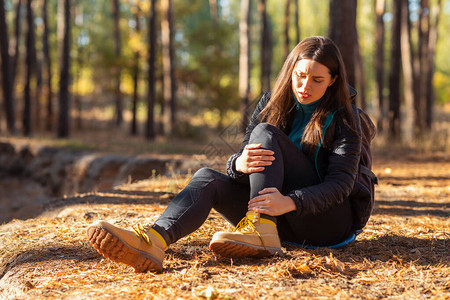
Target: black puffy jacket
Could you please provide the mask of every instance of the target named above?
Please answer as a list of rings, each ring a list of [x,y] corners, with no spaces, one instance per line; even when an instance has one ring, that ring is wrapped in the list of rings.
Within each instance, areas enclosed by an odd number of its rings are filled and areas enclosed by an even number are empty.
[[[342,118],[334,117],[337,112],[333,112],[327,118],[324,125],[324,144],[319,146],[313,158],[316,170],[322,183],[308,187],[290,191],[287,195],[293,199],[297,208],[296,215],[311,214],[316,214],[324,211],[347,198],[352,191],[357,174],[361,148],[361,139],[359,135],[348,127],[344,122]],[[270,98],[270,93],[265,93],[257,105],[254,111],[250,122],[246,129],[246,133],[244,139],[240,152],[234,154],[227,160],[227,172],[230,177],[239,181],[243,179],[247,175],[237,172],[235,168],[235,161],[241,154],[244,148],[248,143],[252,130],[260,123],[259,115],[262,110],[267,104]],[[287,116],[286,127],[281,129],[288,135],[293,118],[293,114]],[[352,97],[355,97],[356,93],[352,88],[351,91]],[[361,126],[357,123],[359,131]]]

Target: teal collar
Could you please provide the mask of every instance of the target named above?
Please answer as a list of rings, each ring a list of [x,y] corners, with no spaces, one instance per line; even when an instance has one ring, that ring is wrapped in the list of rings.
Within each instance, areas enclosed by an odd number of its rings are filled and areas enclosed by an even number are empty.
[[[320,103],[322,99],[322,98],[311,103],[307,104],[301,104],[296,97],[295,94],[293,94],[295,103],[296,103],[296,110],[300,110],[300,109],[306,114],[312,114],[316,109]]]

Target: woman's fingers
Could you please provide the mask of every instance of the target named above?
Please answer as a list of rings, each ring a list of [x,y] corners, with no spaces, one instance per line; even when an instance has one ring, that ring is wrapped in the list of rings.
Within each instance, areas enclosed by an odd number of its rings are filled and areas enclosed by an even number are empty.
[[[275,187],[268,187],[270,188],[265,188],[257,193],[260,195],[253,198],[249,201],[249,204],[255,203],[267,200],[268,199],[270,199],[271,195],[271,194],[278,193],[279,193],[278,189]]]
[[[268,161],[259,160],[255,161],[248,162],[248,166],[250,167],[267,166],[271,165],[272,163],[272,161]]]
[[[245,150],[250,153],[253,153],[253,155],[273,155],[274,153],[273,151],[266,149],[261,149],[261,144],[247,144],[244,149]]]
[[[270,210],[262,208],[254,207],[256,208],[248,209],[261,214],[265,214],[270,216],[274,216],[274,215]]]
[[[265,188],[262,190],[258,192],[261,195],[272,193],[274,193],[279,192],[277,188],[273,187],[268,187],[270,188]]]
[[[249,144],[246,145],[242,154],[236,161],[236,169],[240,172],[248,174],[264,171],[265,167],[270,166],[275,159],[273,151],[266,149],[261,149],[261,144]]]
[[[264,189],[259,192],[259,195],[250,200],[248,204],[248,209],[261,213],[276,216],[295,210],[296,208],[294,201],[289,196],[285,196],[281,194],[277,188],[273,187],[269,187]]]
[[[248,156],[248,160],[251,161],[271,161],[275,160],[275,157],[273,156]]]
[[[247,150],[253,149],[257,149],[261,147],[263,145],[261,144],[248,144],[243,148],[245,149],[249,149]]]
[[[249,155],[256,156],[271,156],[275,153],[271,150],[263,149],[248,149],[247,151]]]
[[[268,196],[266,195],[260,195],[258,196],[257,196],[253,198],[248,202],[250,206],[250,204],[256,204],[260,202],[264,201],[268,199]]]
[[[248,167],[248,172],[249,174],[259,172],[261,172],[266,168],[262,167],[250,167],[249,169]]]

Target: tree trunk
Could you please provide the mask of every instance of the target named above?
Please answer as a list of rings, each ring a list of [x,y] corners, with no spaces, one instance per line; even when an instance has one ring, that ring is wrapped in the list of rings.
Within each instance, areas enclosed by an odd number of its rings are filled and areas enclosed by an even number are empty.
[[[347,78],[350,85],[355,86],[356,81],[355,72],[355,55],[354,48],[356,36],[356,16],[357,0],[330,0],[330,9],[329,13],[330,17],[329,28],[329,36],[337,45],[341,52],[347,73]]]
[[[115,105],[116,109],[115,114],[115,122],[116,126],[121,126],[123,119],[123,103],[122,96],[120,88],[121,80],[121,66],[116,64],[115,69]],[[119,61],[121,54],[120,31],[119,22],[120,24],[120,19],[119,0],[112,0],[112,9],[114,29],[113,35],[114,39],[114,49],[117,61]]]
[[[401,14],[401,54],[404,85],[405,111],[406,111],[404,125],[404,136],[406,142],[412,142],[414,131],[414,78],[415,76],[413,67],[412,46],[409,16],[409,11],[408,0],[402,0],[399,2],[403,2],[403,6]]]
[[[53,109],[52,78],[52,66],[50,53],[49,48],[49,27],[47,13],[47,6],[48,0],[43,0],[42,14],[43,22],[44,29],[42,43],[43,41],[43,54],[46,73],[47,95],[45,127],[46,130],[51,131],[53,126]]]
[[[166,110],[164,95],[164,91],[162,91],[162,93],[156,98],[156,102],[159,104],[160,112],[159,117],[155,125],[156,125],[156,134],[159,135],[163,135],[165,134],[164,121],[164,116],[166,116],[165,110]],[[162,88],[163,90],[164,86],[164,74],[163,70],[161,70],[158,75],[157,81],[159,81]],[[163,69],[162,65],[160,69]]]
[[[149,42],[148,75],[148,83],[147,106],[147,113],[146,136],[147,140],[153,140],[155,137],[154,110],[154,107],[156,102],[155,81],[156,83],[155,74],[156,45],[156,17],[157,19],[156,10],[156,0],[151,0],[151,4],[148,25],[149,38]]]
[[[27,0],[27,25],[26,48],[26,78],[24,90],[24,106],[22,122],[23,126],[22,130],[24,135],[27,136],[31,135],[32,120],[31,95],[31,87],[34,74],[35,76],[36,61],[34,60],[35,56],[35,47],[34,24],[34,18],[32,8],[32,0]],[[39,100],[35,99],[37,101]]]
[[[290,41],[289,32],[290,18],[289,13],[290,15],[290,8],[291,0],[286,0],[286,4],[284,18],[284,38],[285,36],[284,43],[284,53],[285,57],[287,57],[290,51]]]
[[[241,0],[241,4],[240,9],[241,13],[239,26],[240,44],[239,69],[239,94],[241,102],[241,111],[242,117],[241,130],[245,131],[246,128],[249,121],[250,113],[249,103],[250,87],[250,71],[251,67],[250,50],[250,35],[251,13],[251,0]]]
[[[76,112],[75,127],[78,130],[82,130],[83,125],[82,122],[82,103],[81,96],[79,90],[75,90],[74,93],[73,100]],[[83,47],[78,45],[77,50],[77,58],[76,56],[77,68],[78,72],[74,70],[74,76],[73,74],[75,85],[76,86],[78,86],[77,82],[81,76],[80,75],[83,68],[83,58],[82,60],[83,52]]]
[[[14,43],[12,43],[10,51],[10,54],[12,58],[11,75],[11,79],[12,85],[14,88],[15,84],[15,81],[18,61],[19,61],[20,52],[19,47],[20,43],[21,27],[21,22],[22,18],[21,15],[22,1],[18,0],[16,6],[16,11],[15,28],[14,30],[15,34]]]
[[[400,137],[400,83],[401,61],[401,47],[400,43],[401,33],[402,1],[393,1],[393,19],[392,26],[391,49],[391,59],[389,81],[389,92],[390,90],[389,99],[389,136],[391,140],[398,140]]]
[[[132,111],[132,118],[131,135],[138,135],[137,116],[137,109],[139,98],[138,87],[139,81],[140,67],[140,56],[139,49],[136,49],[134,56],[133,76],[134,86],[133,90]],[[135,14],[136,28],[136,33],[139,34],[140,32],[140,14],[141,10],[139,6],[140,4],[138,1]]]
[[[220,81],[222,77],[222,69],[219,65],[215,65],[210,68],[210,74],[211,78],[210,87],[210,96],[212,100],[211,104],[217,108],[219,112],[218,120],[216,128],[218,131],[222,131],[224,127],[224,120],[226,108],[229,104],[221,100],[221,92]],[[224,56],[222,52],[223,46],[223,40],[220,35],[220,23],[219,12],[217,4],[217,0],[209,0],[211,23],[211,30],[210,30],[213,34],[212,38],[213,48],[213,55],[217,60],[221,60]]]
[[[357,82],[358,86],[358,95],[357,99],[359,99],[359,103],[357,104],[364,110],[368,109],[367,108],[366,99],[366,84],[364,67],[363,60],[360,50],[358,34],[356,34],[355,45],[354,44],[355,50],[355,75],[356,73],[358,80]]]
[[[375,8],[376,16],[376,31],[375,35],[376,51],[375,57],[376,85],[377,96],[378,100],[377,105],[378,106],[377,113],[378,113],[377,120],[377,131],[382,132],[384,128],[383,124],[385,119],[384,106],[384,97],[383,93],[384,85],[384,52],[385,32],[385,28],[383,18],[385,11],[386,5],[385,0],[376,0]]]
[[[428,62],[427,60],[428,70],[426,80],[426,100],[427,98],[426,107],[426,125],[427,129],[431,130],[433,118],[434,95],[433,86],[432,82],[435,68],[435,51],[438,35],[438,27],[442,1],[438,0],[431,11],[430,19],[431,17],[434,22],[430,22],[429,34],[429,38],[427,54]]]
[[[82,97],[80,91],[80,86],[79,82],[82,77],[82,72],[84,64],[84,55],[85,43],[84,42],[75,44],[76,50],[76,57],[71,58],[77,63],[72,67],[73,71],[73,97],[74,109],[71,111],[76,111],[74,123],[74,126],[77,131],[81,131],[83,127],[83,112]],[[73,9],[74,9],[76,15],[74,16],[75,24],[78,28],[82,28],[89,25],[84,24],[84,19],[83,17],[85,13],[82,6],[81,2],[78,2]],[[79,40],[83,37],[84,33],[80,32],[77,38]]]
[[[7,26],[5,8],[4,1],[0,0],[0,47],[2,74],[2,87],[4,99],[4,106],[6,118],[7,128],[11,134],[16,134],[15,121],[15,105],[13,89],[13,84],[11,78],[11,60],[8,52],[9,48],[8,30]]]
[[[165,134],[170,135],[175,132],[176,124],[176,86],[174,72],[175,66],[173,42],[173,15],[172,0],[161,0],[161,9],[163,17],[161,27],[162,40],[163,60],[164,85],[163,90],[165,106],[164,128]]]
[[[82,116],[82,104],[81,95],[80,97],[79,91],[75,91],[73,98],[74,102],[74,109],[76,112],[75,124],[73,125],[75,126],[76,130],[81,131],[83,127]],[[76,78],[77,76],[75,73],[74,78],[75,83],[78,79]]]
[[[59,0],[58,7],[60,16],[58,18],[58,35],[61,46],[62,44],[60,55],[60,72],[59,95],[59,107],[58,124],[57,137],[68,137],[70,132],[70,96],[69,92],[70,74],[70,52],[71,30],[71,18],[70,14],[71,0]]]
[[[297,45],[300,41],[300,32],[299,15],[299,1],[301,0],[294,0],[294,6],[295,8],[294,12],[295,16],[295,21],[296,43]]]
[[[41,116],[42,112],[42,104],[41,106],[42,98],[42,88],[43,84],[42,71],[42,61],[39,60],[37,56],[36,48],[34,47],[34,53],[33,51],[34,56],[33,59],[35,63],[34,73],[36,86],[35,84],[35,88],[34,94],[35,102],[34,109],[33,126],[34,130],[41,130],[42,128],[42,120]]]
[[[427,55],[429,35],[429,0],[421,0],[420,4],[418,26],[418,50],[414,65],[415,73],[416,75],[414,85],[415,90],[414,91],[417,96],[414,100],[415,101],[414,105],[416,125],[416,128],[419,133],[423,132],[425,121],[425,109],[426,105],[425,92],[425,81],[427,70]]]
[[[271,63],[271,32],[270,25],[266,10],[266,0],[259,0],[259,11],[261,15],[262,26],[261,37],[261,93],[263,93],[270,90],[270,85]]]
[[[209,0],[210,14],[212,21],[213,24],[216,25],[218,24],[218,11],[217,0]]]

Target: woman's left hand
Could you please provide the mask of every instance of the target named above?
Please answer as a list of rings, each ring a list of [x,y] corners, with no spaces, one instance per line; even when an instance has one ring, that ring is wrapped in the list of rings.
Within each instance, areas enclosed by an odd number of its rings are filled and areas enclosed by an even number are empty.
[[[266,188],[260,191],[258,196],[255,197],[249,201],[248,209],[256,212],[272,216],[277,216],[296,210],[296,205],[291,197],[282,195],[277,188],[273,187],[269,187],[271,188]]]

